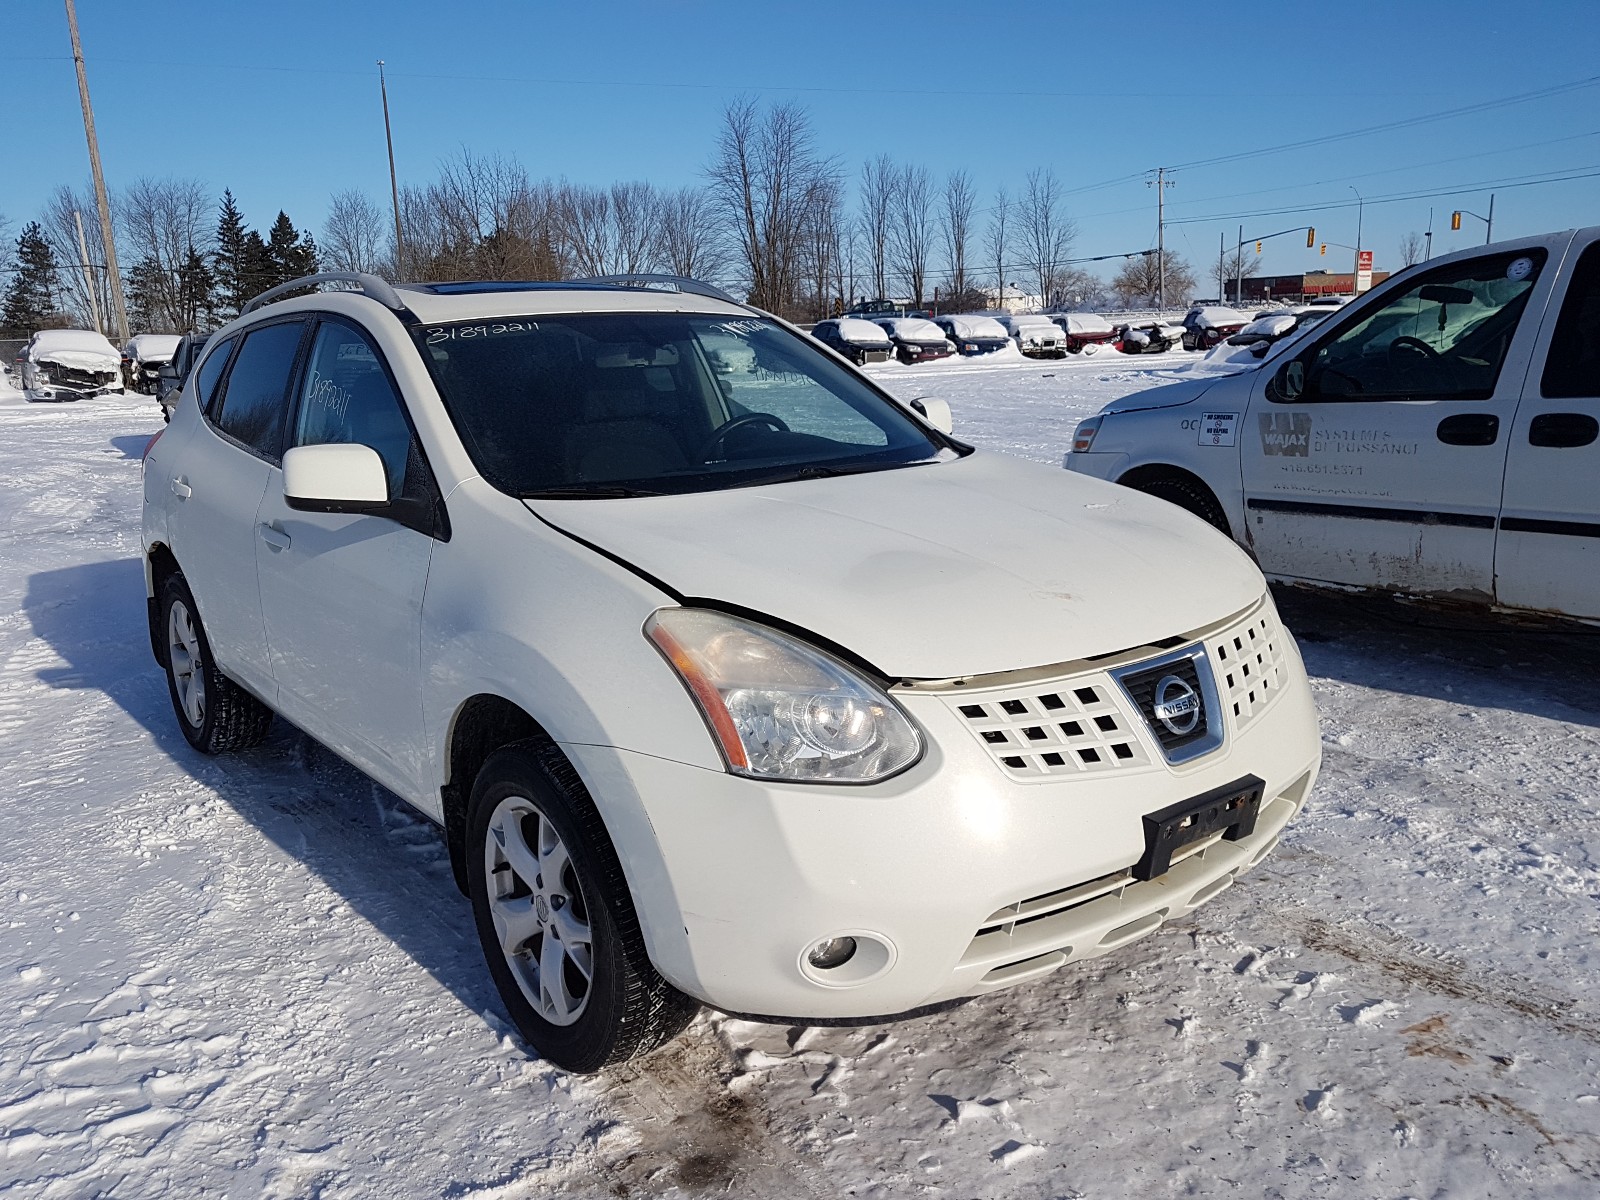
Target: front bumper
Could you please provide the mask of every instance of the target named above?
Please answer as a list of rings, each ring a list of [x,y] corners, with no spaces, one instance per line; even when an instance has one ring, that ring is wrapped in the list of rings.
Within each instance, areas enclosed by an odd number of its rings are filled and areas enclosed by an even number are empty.
[[[1282,683],[1268,703],[1229,718],[1224,747],[1180,767],[1168,766],[1147,729],[1124,733],[1137,747],[1128,759],[1081,770],[1040,765],[1061,754],[1032,754],[1014,767],[977,733],[954,703],[963,696],[902,689],[895,694],[927,735],[928,753],[912,770],[880,784],[851,788],[768,784],[607,747],[566,746],[609,821],[613,808],[633,816],[617,841],[654,963],[671,983],[712,1006],[732,1012],[816,1019],[870,1018],[996,990],[1120,947],[1216,896],[1269,852],[1310,791],[1320,763],[1320,740],[1309,688],[1293,641],[1281,633]],[[1142,816],[1251,775],[1266,781],[1259,818],[1250,837],[1207,845],[1148,882],[1133,882],[1127,871],[1145,851]],[[817,941],[843,935],[880,948],[858,971],[825,978],[805,966],[805,954]],[[1032,683],[1030,689],[1110,685],[1105,670],[1080,670],[1069,678]]]

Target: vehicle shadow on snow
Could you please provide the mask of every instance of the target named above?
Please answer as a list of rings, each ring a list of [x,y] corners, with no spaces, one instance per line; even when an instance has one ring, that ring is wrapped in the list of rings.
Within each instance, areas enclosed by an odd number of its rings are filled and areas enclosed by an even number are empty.
[[[164,675],[150,651],[141,563],[135,557],[36,573],[29,577],[22,608],[38,635],[68,664],[39,670],[38,679],[54,688],[105,693],[150,734],[155,746],[287,854],[301,862],[362,917],[421,966],[474,1013],[500,1013],[500,1003],[482,959],[468,903],[455,887],[441,831],[408,805],[280,718],[263,745],[253,750],[210,758],[191,749],[177,726]]]
[[[1309,672],[1314,676],[1473,707],[1508,710],[1583,725],[1600,726],[1600,700],[1589,682],[1600,673],[1600,629],[1564,622],[1541,623],[1483,612],[1449,610],[1382,597],[1332,593],[1281,585],[1273,589],[1283,619],[1299,643]]]
[[[122,454],[125,459],[136,460],[142,460],[146,449],[155,435],[151,434],[117,435],[108,440],[114,449]]]

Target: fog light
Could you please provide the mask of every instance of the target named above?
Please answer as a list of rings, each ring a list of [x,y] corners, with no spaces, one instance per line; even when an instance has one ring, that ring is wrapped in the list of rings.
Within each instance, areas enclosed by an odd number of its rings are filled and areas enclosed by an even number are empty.
[[[812,947],[808,954],[807,959],[810,965],[820,970],[831,970],[843,965],[853,957],[857,948],[857,941],[851,937],[834,937],[819,942]]]

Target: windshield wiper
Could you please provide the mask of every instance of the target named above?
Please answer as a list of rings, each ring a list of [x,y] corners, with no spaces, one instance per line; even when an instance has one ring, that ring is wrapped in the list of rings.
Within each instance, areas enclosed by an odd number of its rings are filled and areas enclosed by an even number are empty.
[[[802,465],[749,479],[740,480],[737,486],[754,486],[802,480],[829,478],[932,464],[940,461],[934,458],[900,462],[843,464],[833,465],[820,464]]]
[[[593,485],[577,484],[560,486],[522,494],[522,499],[602,499],[652,497],[666,494],[659,491],[626,486],[597,484]]]

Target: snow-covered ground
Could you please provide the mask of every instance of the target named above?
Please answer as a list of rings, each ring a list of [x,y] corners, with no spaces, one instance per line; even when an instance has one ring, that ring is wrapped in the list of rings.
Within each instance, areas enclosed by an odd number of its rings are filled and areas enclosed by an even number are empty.
[[[0,827],[7,912],[0,954],[0,1191],[24,1197],[451,1197],[728,1195],[744,1197],[1592,1197],[1600,1192],[1600,822],[1600,639],[1440,618],[1392,605],[1285,594],[1279,600],[1304,649],[1324,716],[1326,771],[1306,813],[1264,865],[1197,915],[1107,957],[942,1015],[875,1029],[788,1029],[707,1015],[658,1057],[594,1080],[572,1079],[532,1058],[505,1026],[437,832],[402,804],[281,722],[259,751],[208,761],[178,735],[145,632],[138,549],[139,454],[161,419],[148,397],[29,406],[0,393]],[[1104,354],[1054,362],[984,361],[873,368],[895,391],[950,400],[959,433],[982,445],[1057,464],[1078,418],[1195,358]]]

